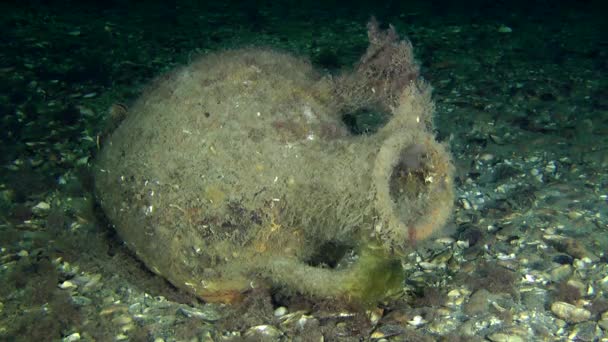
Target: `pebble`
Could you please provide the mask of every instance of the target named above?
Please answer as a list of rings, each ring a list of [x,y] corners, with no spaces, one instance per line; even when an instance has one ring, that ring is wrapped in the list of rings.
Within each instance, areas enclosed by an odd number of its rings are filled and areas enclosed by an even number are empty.
[[[445,267],[445,264],[438,264],[430,262],[421,261],[419,264],[420,267],[425,270],[431,270],[439,268]]]
[[[79,306],[83,306],[90,305],[92,302],[93,301],[89,298],[82,296],[72,296],[71,300],[74,305]]]
[[[564,280],[569,277],[572,273],[572,266],[568,264],[564,264],[551,270],[550,274],[550,278],[552,282],[558,283]]]
[[[459,201],[463,209],[468,210],[469,210],[473,209],[472,205],[468,199],[462,198]]]
[[[76,332],[69,335],[62,339],[63,342],[70,342],[79,341],[81,338],[80,334]]]
[[[603,330],[608,331],[608,319],[603,319],[598,321],[598,324]]]
[[[572,288],[577,289],[579,292],[580,296],[584,296],[586,294],[587,290],[587,285],[577,280],[572,279],[567,281],[567,285],[571,287]]]
[[[601,315],[599,322],[598,320],[598,326],[602,328],[604,331],[608,333],[608,310]]]
[[[489,134],[489,138],[495,143],[498,145],[504,145],[505,143],[505,139],[502,137],[495,134]]]
[[[479,156],[479,160],[486,161],[490,161],[494,159],[494,155],[490,153],[483,153],[483,154]]]
[[[416,315],[409,321],[407,323],[414,326],[420,326],[425,324],[428,323],[422,316],[418,315]]]
[[[115,304],[117,305],[112,305],[101,310],[99,314],[103,316],[110,315],[121,312],[126,312],[128,311],[128,307],[124,305],[120,304]]]
[[[469,315],[475,315],[483,313],[488,311],[489,305],[489,299],[490,293],[484,289],[480,289],[474,293],[466,304],[464,308],[465,313]]]
[[[94,117],[96,114],[94,110],[88,107],[87,107],[80,105],[76,106],[76,107],[83,116],[90,117]]]
[[[88,291],[96,289],[100,283],[100,282],[102,278],[101,274],[93,274],[89,279],[89,281],[83,286],[83,290]]]
[[[257,325],[259,326],[254,326],[250,328],[245,332],[244,337],[254,340],[259,341],[275,341],[282,336],[282,332],[276,328],[270,325]]]
[[[435,240],[435,241],[440,244],[447,245],[451,245],[457,241],[454,238],[450,237],[442,237]]]
[[[547,300],[548,293],[546,289],[537,287],[533,287],[535,288],[525,289],[521,291],[522,302],[528,309],[538,311],[545,311],[545,304]]]
[[[552,260],[557,263],[564,265],[568,264],[570,265],[572,264],[574,259],[572,256],[565,254],[560,254],[555,256],[554,256]]]
[[[133,319],[130,316],[126,315],[121,315],[112,319],[112,322],[117,324],[120,325],[124,325],[132,323]]]
[[[39,214],[48,212],[50,209],[50,204],[46,202],[42,201],[43,202],[40,202],[33,207],[32,210],[35,214]]]
[[[585,322],[576,325],[572,330],[569,336],[569,341],[576,341],[587,342],[598,341],[602,335],[601,331],[595,322]]]
[[[123,334],[119,334],[115,336],[115,340],[118,341],[124,341],[129,339],[129,337],[127,335]]]
[[[591,312],[583,308],[580,308],[568,303],[559,301],[555,302],[551,305],[551,310],[555,315],[564,320],[570,323],[578,323],[583,322],[589,320],[591,316]]]
[[[546,241],[553,245],[556,249],[573,257],[579,259],[588,259],[593,262],[600,259],[592,252],[580,241],[576,239],[559,235],[551,234],[547,234],[543,236]]]
[[[385,324],[376,329],[370,336],[372,340],[377,340],[390,337],[397,336],[401,335],[407,331],[400,325],[389,324]]]
[[[509,27],[505,25],[501,25],[498,29],[498,32],[501,33],[510,33],[512,32],[512,28]]]
[[[88,276],[84,275],[78,275],[69,281],[71,281],[73,283],[78,286],[82,286],[87,284],[90,280],[90,279]]]
[[[77,286],[75,284],[68,280],[69,281],[65,281],[57,286],[60,287],[58,288],[65,289],[76,288]]]
[[[182,306],[177,311],[187,317],[193,317],[201,319],[207,321],[211,322],[219,320],[221,316],[218,311],[211,306],[207,305],[200,309]]]
[[[367,313],[368,318],[371,324],[374,326],[382,319],[384,312],[385,311],[381,308],[376,308],[372,310],[368,310]]]
[[[281,317],[285,315],[288,311],[286,307],[282,306],[274,310],[274,316],[277,317]]]
[[[501,332],[497,332],[489,335],[487,337],[490,341],[495,342],[524,342],[525,340],[520,336]]]

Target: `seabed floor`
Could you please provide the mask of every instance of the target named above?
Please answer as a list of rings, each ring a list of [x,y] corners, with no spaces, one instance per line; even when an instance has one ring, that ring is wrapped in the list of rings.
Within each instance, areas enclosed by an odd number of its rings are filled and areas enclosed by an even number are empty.
[[[350,5],[268,1],[207,4],[179,3],[169,6],[152,2],[27,2],[1,5],[0,110],[0,341],[407,341],[608,341],[608,70],[608,36],[601,6],[591,1],[550,7],[542,1],[508,4],[476,2],[447,4],[425,2],[379,7],[358,2]],[[359,313],[331,304],[312,303],[305,298],[279,299],[267,293],[255,294],[238,306],[208,305],[171,287],[165,280],[150,273],[121,243],[94,203],[88,171],[98,147],[97,137],[107,116],[131,102],[152,77],[205,52],[241,46],[268,46],[310,58],[314,64],[330,73],[353,65],[367,46],[365,24],[372,13],[412,41],[425,78],[433,85],[438,139],[449,143],[457,168],[457,207],[448,231],[403,259],[407,278],[402,299]]]

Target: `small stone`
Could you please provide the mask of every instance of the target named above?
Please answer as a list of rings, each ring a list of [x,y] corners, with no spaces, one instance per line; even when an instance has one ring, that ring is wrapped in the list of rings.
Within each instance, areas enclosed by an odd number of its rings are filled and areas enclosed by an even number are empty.
[[[377,340],[390,337],[402,335],[406,330],[402,327],[399,325],[389,324],[385,324],[376,329],[370,336],[373,340]]]
[[[367,311],[367,315],[370,322],[374,327],[380,320],[383,316],[384,312],[384,309],[380,308],[375,308],[371,310],[369,310]]]
[[[608,319],[603,319],[598,321],[598,325],[605,331],[608,331]]]
[[[583,270],[587,268],[589,263],[591,263],[590,259],[586,258],[584,259],[575,259],[573,263],[573,265],[575,268],[579,270]]]
[[[461,336],[466,336],[468,337],[475,336],[476,332],[475,325],[473,321],[474,320],[468,320],[461,324],[458,328],[457,333]]]
[[[465,249],[469,248],[470,244],[470,241],[468,240],[458,240],[457,242],[456,240],[456,244],[459,248],[463,249]]]
[[[108,307],[101,310],[99,314],[102,316],[106,316],[121,312],[126,312],[128,311],[128,307],[124,305],[120,304],[116,304],[118,305],[112,305]]]
[[[543,288],[536,287],[528,291],[521,291],[522,301],[528,309],[533,310],[542,311],[545,307],[545,303],[547,302],[548,292]]]
[[[81,338],[80,334],[76,332],[77,333],[73,333],[62,339],[63,342],[70,342],[79,341]]]
[[[124,325],[123,324],[120,328],[120,331],[123,333],[127,333],[135,329],[135,325],[132,323]]]
[[[452,27],[450,30],[452,33],[460,33],[461,31],[461,27],[457,26]]]
[[[81,114],[84,116],[89,117],[95,117],[96,114],[94,110],[88,107],[87,107],[80,105],[76,106],[76,107],[80,113]]]
[[[487,337],[490,341],[497,342],[524,342],[525,340],[520,336],[510,334],[501,332],[497,332],[489,335]]]
[[[281,317],[285,315],[288,311],[286,307],[282,306],[274,310],[274,316],[277,317]]]
[[[552,282],[558,283],[564,280],[569,277],[572,273],[572,266],[568,264],[564,264],[551,270],[550,274],[550,278]]]
[[[101,274],[94,274],[89,278],[89,282],[88,282],[83,286],[83,290],[86,291],[95,290],[100,284],[101,278],[102,278]]]
[[[50,204],[42,201],[35,205],[32,209],[33,212],[37,214],[44,213],[48,212],[50,209]]]
[[[115,336],[115,340],[118,341],[124,341],[129,339],[129,337],[127,335],[123,334],[119,334]]]
[[[460,290],[458,289],[452,289],[454,290],[450,290],[447,295],[449,298],[453,298],[462,296],[462,294]]]
[[[445,245],[450,245],[456,242],[456,241],[454,238],[450,237],[442,237],[435,240],[435,241],[440,244]]]
[[[564,302],[554,302],[551,306],[551,311],[557,316],[562,319],[570,323],[576,323],[583,322],[589,320],[591,316],[591,312],[583,308],[579,308],[571,304]]]
[[[418,315],[415,315],[409,322],[408,320],[408,324],[415,326],[420,326],[425,324],[428,323],[422,316]]]
[[[559,251],[567,254],[575,258],[584,260],[588,259],[591,261],[596,261],[600,259],[590,250],[586,247],[584,243],[579,240],[570,237],[566,237],[558,235],[551,234],[543,235],[543,238],[555,247]],[[581,265],[583,267],[585,266]]]
[[[259,325],[250,328],[245,332],[244,337],[258,341],[275,341],[282,336],[282,332],[276,328],[270,325]]]
[[[84,275],[78,275],[70,280],[78,286],[83,286],[87,284],[90,280],[90,279],[88,276]]]
[[[485,161],[490,161],[494,159],[494,155],[490,153],[484,153],[479,156],[479,158],[480,160]]]
[[[586,293],[587,289],[587,285],[586,285],[580,281],[572,279],[569,279],[566,284],[571,287],[571,288],[576,289],[579,291],[580,296],[584,296]]]
[[[422,261],[417,264],[423,269],[426,270],[431,270],[439,268],[442,268],[442,265],[431,262]],[[445,264],[443,264],[443,267],[445,267]]]
[[[459,201],[463,209],[467,210],[471,210],[473,208],[469,200],[464,198],[461,198]]]
[[[545,167],[545,172],[550,173],[554,173],[557,169],[556,162],[554,161],[549,161]]]
[[[306,312],[304,311],[295,311],[297,312],[288,313],[284,314],[281,318],[280,316],[281,322],[281,326],[291,326],[295,324],[304,316]]]
[[[595,322],[584,322],[574,326],[569,336],[569,341],[577,341],[586,342],[599,341],[602,335],[601,331]]]
[[[480,289],[474,293],[466,304],[464,308],[465,313],[469,315],[475,315],[487,312],[489,307],[489,300],[490,292],[484,289]]]
[[[552,260],[557,263],[562,265],[566,265],[566,264],[570,265],[572,264],[574,259],[573,258],[572,256],[564,254],[560,254],[555,256],[554,256]]]
[[[312,316],[304,315],[300,317],[296,323],[296,326],[300,329],[307,329],[307,327],[312,326],[318,326],[319,324],[318,320]]]
[[[501,25],[498,29],[498,32],[501,33],[511,33],[512,31],[513,30],[509,27],[505,25]]]
[[[83,306],[90,305],[92,302],[92,300],[86,297],[82,296],[73,296],[71,299],[72,303],[77,306]]]
[[[453,253],[451,250],[447,250],[434,256],[431,261],[431,262],[437,266],[442,268],[445,267],[446,263],[453,257]]]
[[[200,309],[185,306],[181,306],[177,311],[187,317],[193,317],[207,321],[211,322],[219,320],[221,316],[217,310],[210,305],[206,305],[206,306]]]
[[[489,138],[495,143],[498,145],[503,145],[505,144],[505,140],[504,138],[499,136],[495,134],[489,134]]]
[[[123,325],[130,324],[133,320],[130,316],[126,315],[121,315],[112,319],[112,322],[119,325]]]
[[[69,281],[65,281],[57,286],[62,289],[67,289],[76,288],[77,286],[75,284],[68,280]]]

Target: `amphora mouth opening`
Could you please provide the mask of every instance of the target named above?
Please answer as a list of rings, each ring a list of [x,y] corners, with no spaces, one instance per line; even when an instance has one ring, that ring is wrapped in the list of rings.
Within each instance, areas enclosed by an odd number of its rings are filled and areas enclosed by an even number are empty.
[[[415,135],[397,134],[387,139],[378,153],[374,173],[377,191],[376,196],[376,207],[381,216],[375,231],[392,247],[404,247],[406,241],[415,242],[427,238],[442,226],[437,222],[445,222],[451,213],[452,207],[453,191],[450,185],[452,181],[452,165],[448,154],[443,146],[428,137]]]

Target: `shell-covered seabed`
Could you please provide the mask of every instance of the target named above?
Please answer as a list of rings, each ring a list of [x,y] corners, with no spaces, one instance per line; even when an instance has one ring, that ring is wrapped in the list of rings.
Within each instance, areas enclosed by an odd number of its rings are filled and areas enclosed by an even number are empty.
[[[539,1],[393,2],[288,2],[117,2],[27,1],[1,4],[0,69],[0,340],[15,341],[484,341],[603,341],[608,334],[607,195],[608,144],[605,3],[598,1],[548,3]],[[124,149],[142,152],[125,162],[117,153],[104,169],[125,171],[136,165],[140,180],[125,178],[124,208],[135,214],[121,220],[142,220],[141,231],[117,223],[121,215],[99,205],[99,162],[120,141],[141,144]],[[180,123],[168,120],[176,108],[150,102],[153,92],[175,91],[179,97],[196,90],[179,81],[198,77],[193,67],[207,63],[221,86],[197,85],[220,103],[201,102],[207,111],[191,98],[178,105],[202,115]],[[446,225],[418,220],[438,206],[428,198],[441,193],[441,177],[453,179],[454,207]],[[228,292],[214,292],[216,300],[234,299],[231,305],[204,301],[180,281],[200,273]],[[170,234],[168,227],[180,228],[172,240],[152,239],[152,248],[129,234]],[[390,52],[412,50],[420,63],[389,64],[395,61]],[[136,125],[146,108],[157,108],[157,122]],[[404,135],[393,133],[414,122],[405,113],[421,113]],[[175,184],[197,194],[179,197]],[[365,224],[377,210],[379,227]],[[180,154],[177,144],[201,149]],[[258,184],[270,184],[257,197],[252,195]],[[275,94],[271,101],[257,101],[255,95]],[[365,28],[373,13],[381,25]],[[285,166],[295,151],[304,158]],[[389,229],[392,222],[416,229]],[[145,225],[150,211],[158,226]],[[269,58],[243,58],[244,51]],[[221,169],[195,162],[224,163]],[[155,266],[168,280],[149,271]],[[220,138],[231,135],[247,144]],[[239,244],[236,256],[225,254]],[[361,193],[375,194],[365,202]],[[232,121],[224,115],[244,116]],[[410,194],[422,194],[419,203]],[[220,67],[231,64],[237,72]]]

